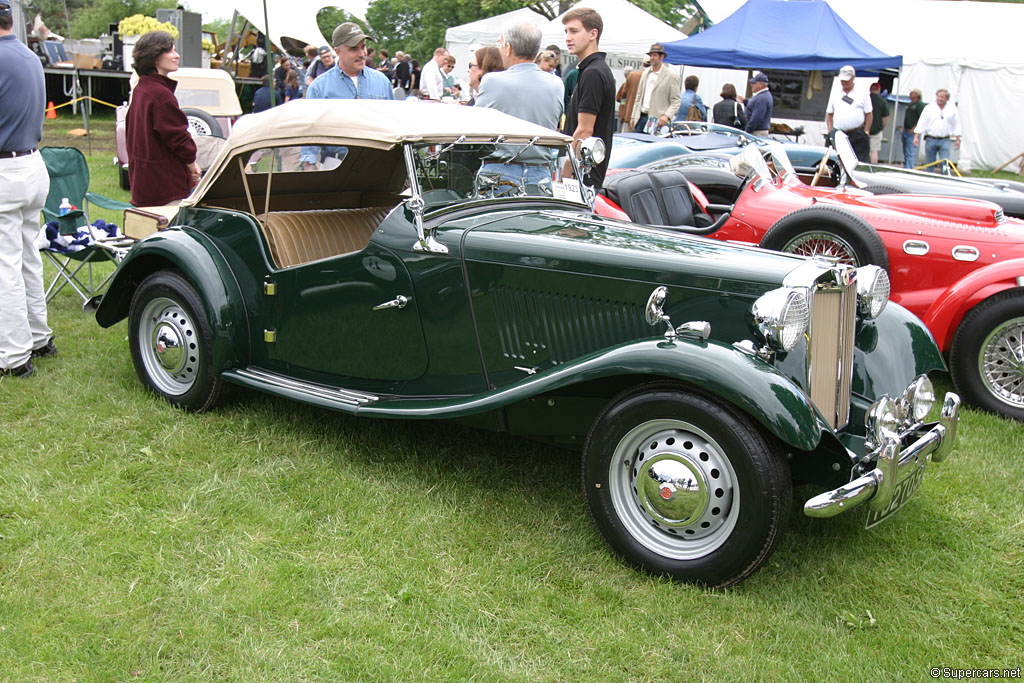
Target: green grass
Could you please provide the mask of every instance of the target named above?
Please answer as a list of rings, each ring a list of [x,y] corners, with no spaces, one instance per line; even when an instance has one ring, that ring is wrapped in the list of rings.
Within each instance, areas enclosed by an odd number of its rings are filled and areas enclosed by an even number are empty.
[[[39,361],[35,378],[0,381],[0,681],[215,680],[258,681],[445,680],[921,680],[931,667],[1019,667],[1024,649],[1024,507],[1024,425],[965,409],[957,452],[929,472],[919,493],[896,517],[867,533],[860,513],[825,521],[805,518],[798,508],[814,489],[797,489],[788,534],[765,567],[738,588],[716,593],[645,576],[616,562],[590,523],[578,485],[578,456],[520,440],[435,423],[359,420],[242,390],[227,405],[203,416],[179,412],[143,390],[131,366],[124,323],[103,331],[67,291],[49,306],[61,355]],[[107,154],[94,156],[94,189],[115,197],[116,175]]]

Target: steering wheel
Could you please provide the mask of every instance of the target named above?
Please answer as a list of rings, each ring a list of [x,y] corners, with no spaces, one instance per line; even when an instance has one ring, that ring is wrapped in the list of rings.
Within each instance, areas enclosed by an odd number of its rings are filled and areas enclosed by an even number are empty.
[[[670,137],[699,135],[708,132],[708,123],[699,121],[675,121],[672,127]]]

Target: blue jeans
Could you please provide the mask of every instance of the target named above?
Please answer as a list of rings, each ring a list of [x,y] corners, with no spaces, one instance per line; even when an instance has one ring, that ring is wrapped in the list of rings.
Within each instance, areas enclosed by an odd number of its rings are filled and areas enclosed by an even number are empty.
[[[913,169],[917,151],[917,145],[914,144],[914,132],[902,131],[903,143],[904,167],[908,169]]]
[[[950,159],[950,138],[939,139],[933,138],[925,138],[925,149],[926,163],[930,163],[940,159]],[[939,165],[929,167],[929,171],[939,173]]]
[[[512,183],[525,191],[525,186],[529,184],[547,186],[547,194],[551,194],[552,171],[548,164],[530,164],[515,162],[509,164],[497,162],[489,162],[481,165],[477,175],[478,179],[482,176],[493,178],[497,177],[500,181]],[[513,188],[507,185],[499,185],[493,188],[492,196],[502,196],[510,193],[516,195],[521,193],[517,190],[513,193]],[[477,187],[482,187],[479,182]]]

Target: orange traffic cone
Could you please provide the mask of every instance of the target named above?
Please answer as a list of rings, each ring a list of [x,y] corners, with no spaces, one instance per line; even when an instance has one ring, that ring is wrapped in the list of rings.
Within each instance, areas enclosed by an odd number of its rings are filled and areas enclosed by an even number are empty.
[[[57,116],[53,101],[49,101],[47,107],[45,117],[47,119],[56,119]]]

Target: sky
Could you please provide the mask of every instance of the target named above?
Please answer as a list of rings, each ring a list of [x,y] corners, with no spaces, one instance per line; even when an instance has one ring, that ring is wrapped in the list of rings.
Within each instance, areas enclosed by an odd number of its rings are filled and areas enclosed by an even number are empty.
[[[191,11],[202,13],[204,22],[220,19],[230,20],[234,6],[230,1],[218,0],[183,0],[182,4]],[[348,0],[342,4],[335,5],[327,0],[323,6],[340,6],[357,15],[364,16],[370,0]],[[268,2],[281,2],[287,0],[268,0]]]

